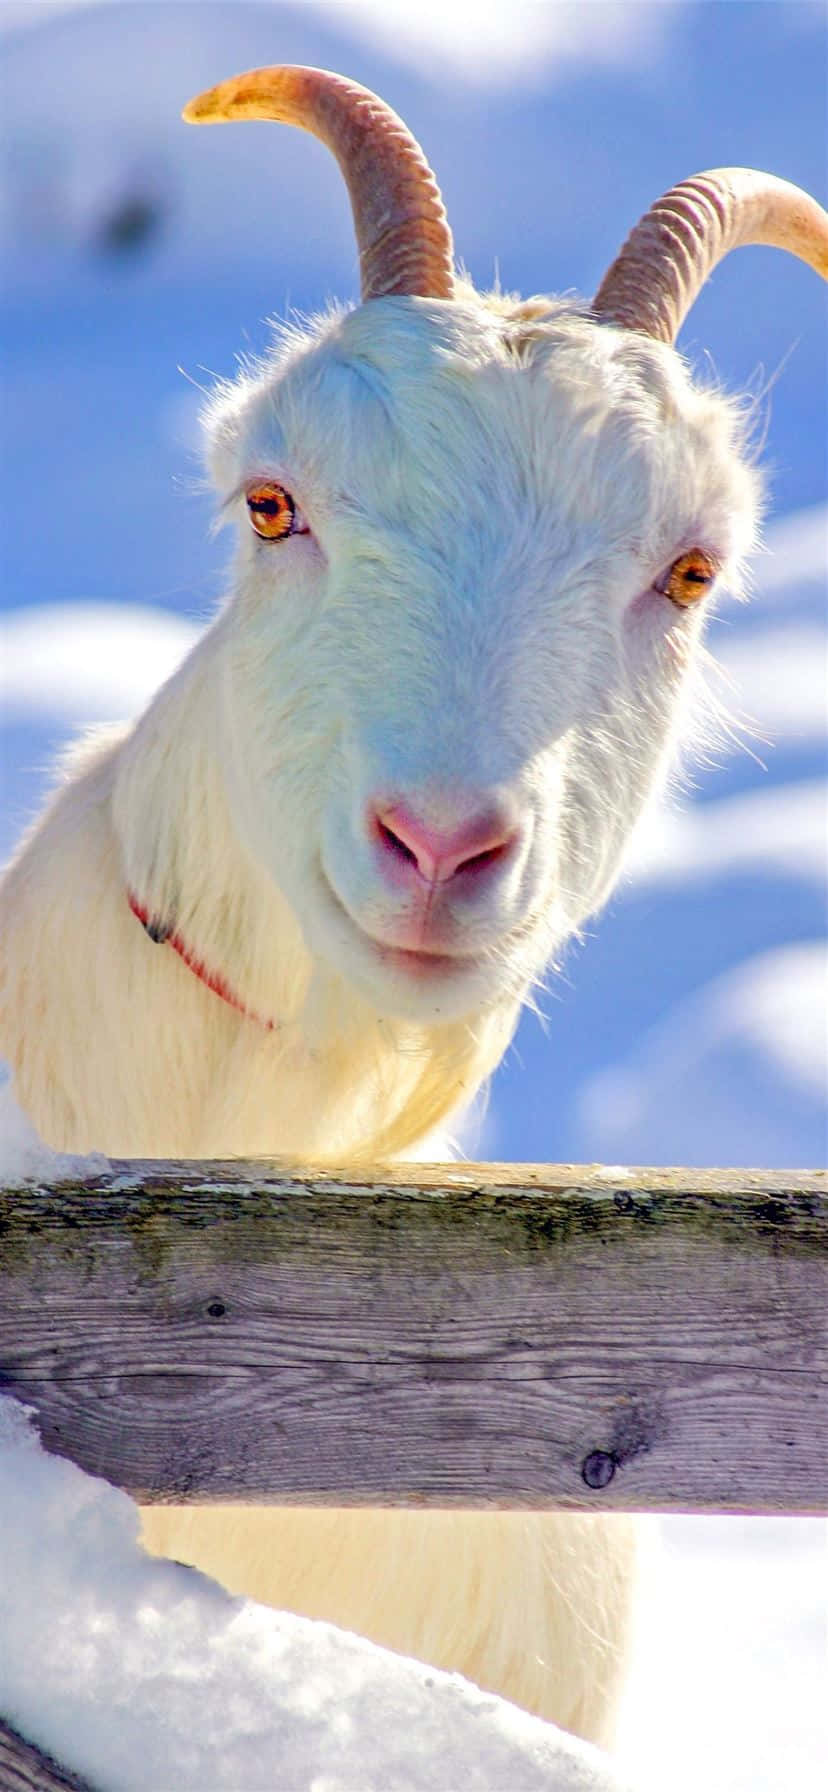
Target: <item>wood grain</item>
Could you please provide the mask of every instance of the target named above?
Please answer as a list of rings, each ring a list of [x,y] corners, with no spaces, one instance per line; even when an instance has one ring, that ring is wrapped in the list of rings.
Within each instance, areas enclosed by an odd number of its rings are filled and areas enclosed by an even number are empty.
[[[398,1166],[376,1174],[289,1172],[275,1165],[132,1163],[88,1182],[0,1190],[0,1387],[35,1408],[45,1445],[147,1502],[222,1501],[740,1511],[819,1511],[826,1507],[828,1348],[828,1198],[821,1173],[602,1169],[513,1165]]]
[[[26,1740],[0,1717],[0,1792],[94,1792],[88,1781],[82,1780],[69,1769],[61,1767],[48,1755]]]

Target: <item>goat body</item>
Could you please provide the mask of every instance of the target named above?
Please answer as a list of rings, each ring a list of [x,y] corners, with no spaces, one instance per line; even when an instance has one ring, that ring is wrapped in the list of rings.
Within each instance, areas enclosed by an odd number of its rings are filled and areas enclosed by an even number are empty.
[[[383,279],[373,260],[368,302],[284,335],[267,362],[217,393],[205,423],[222,507],[241,524],[231,597],[203,639],[133,727],[90,739],[7,874],[1,895],[4,950],[1,1046],[13,1064],[19,1098],[47,1142],[60,1149],[146,1157],[280,1156],[317,1163],[368,1161],[407,1154],[472,1096],[500,1059],[534,981],[609,891],[634,823],[661,778],[694,683],[706,591],[716,578],[733,581],[756,530],[757,479],[744,454],[739,407],[694,385],[661,331],[608,323],[576,303],[480,296],[459,281],[448,293]],[[628,1520],[514,1513],[190,1510],[147,1513],[148,1545],[208,1569],[236,1590],[336,1622],[475,1679],[595,1741],[608,1740],[627,1641],[636,1544]]]

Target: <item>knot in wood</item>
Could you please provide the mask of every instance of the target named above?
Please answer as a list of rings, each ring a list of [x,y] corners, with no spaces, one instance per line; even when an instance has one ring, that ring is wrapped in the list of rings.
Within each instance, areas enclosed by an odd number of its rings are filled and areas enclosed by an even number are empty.
[[[582,1478],[586,1485],[594,1489],[602,1489],[608,1485],[615,1475],[617,1463],[615,1457],[609,1452],[597,1450],[592,1452],[584,1459],[581,1470]]]

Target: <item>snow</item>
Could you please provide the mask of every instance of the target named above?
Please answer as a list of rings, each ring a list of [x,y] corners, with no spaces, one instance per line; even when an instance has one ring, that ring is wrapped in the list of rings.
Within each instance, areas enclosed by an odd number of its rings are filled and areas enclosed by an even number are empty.
[[[791,1127],[798,1126],[800,1151],[817,1167],[823,1160],[825,1091],[828,1084],[828,959],[824,939],[781,947],[742,963],[675,1007],[617,1065],[606,1068],[586,1083],[580,1098],[582,1123],[602,1156],[621,1153],[643,1133],[653,1144],[656,1161],[696,1164],[707,1161],[707,1138],[699,1133],[699,1116],[718,1130],[728,1130],[733,1165],[760,1166],[781,1159]],[[734,1102],[734,1090],[747,1086],[753,1092],[750,1102]]]
[[[828,1562],[826,1524],[820,1519],[676,1517],[660,1526],[660,1547],[653,1552],[631,1684],[622,1717],[617,1756],[640,1792],[707,1792],[801,1792],[822,1782],[828,1750],[828,1704],[825,1698],[825,1664],[828,1651]]]
[[[460,1679],[387,1652],[338,1629],[238,1599],[189,1567],[147,1556],[138,1544],[139,1512],[129,1497],[42,1449],[22,1407],[0,1398],[0,1711],[21,1734],[108,1792],[236,1792],[278,1787],[281,1792],[435,1792],[435,1787],[493,1792],[622,1792],[622,1780],[597,1751]]]
[[[639,884],[681,885],[686,888],[689,882],[709,883],[713,878],[744,871],[767,877],[799,877],[824,885],[828,868],[828,780],[820,779],[752,792],[685,808],[662,806],[652,813],[638,833],[627,864],[628,874]]]
[[[766,548],[757,560],[752,602],[775,599],[778,593],[786,594],[792,587],[811,586],[824,600],[828,570],[828,505],[819,502],[798,513],[776,521],[768,537]]]
[[[158,687],[174,671],[196,639],[198,631],[181,617],[151,606],[91,603],[68,606],[57,604],[7,611],[0,619],[0,708],[7,724],[31,718],[33,711],[48,715],[68,728],[131,717],[145,705]]]
[[[100,1175],[110,1171],[110,1161],[99,1153],[80,1156],[56,1152],[45,1145],[15,1099],[7,1066],[0,1059],[0,1184],[8,1189],[30,1181],[55,1183]]]
[[[718,651],[722,699],[727,709],[742,722],[749,736],[755,738],[760,755],[763,742],[782,744],[824,740],[826,732],[826,702],[825,631],[816,621],[755,628],[748,636],[735,636]],[[745,702],[750,704],[750,714],[741,708]]]
[[[349,25],[354,34],[371,42],[380,41],[394,59],[433,71],[435,56],[456,81],[480,80],[502,82],[544,69],[552,62],[598,61],[622,67],[635,64],[643,55],[657,50],[673,23],[663,7],[639,4],[633,11],[621,0],[603,0],[601,30],[598,34],[579,0],[557,0],[554,7],[538,5],[537,0],[511,0],[508,11],[498,6],[479,7],[476,0],[456,0],[450,9],[440,0],[374,0],[349,0]],[[32,27],[32,0],[6,0],[0,7],[0,30],[19,31]],[[56,15],[62,10],[105,4],[107,0],[38,0],[38,8]],[[335,23],[343,0],[305,0],[305,5]]]
[[[556,0],[555,6],[539,5],[536,0],[510,0],[509,6],[480,6],[477,0],[454,0],[450,7],[442,0],[419,0],[415,7],[408,0],[349,0],[351,29],[369,42],[380,41],[394,58],[432,72],[436,63],[453,82],[483,81],[500,85],[520,78],[537,79],[551,64],[604,63],[621,68],[637,65],[644,56],[656,55],[675,25],[671,10],[665,6],[616,4],[614,0],[602,0],[600,30],[580,0]],[[314,0],[319,13],[330,13],[340,0]]]

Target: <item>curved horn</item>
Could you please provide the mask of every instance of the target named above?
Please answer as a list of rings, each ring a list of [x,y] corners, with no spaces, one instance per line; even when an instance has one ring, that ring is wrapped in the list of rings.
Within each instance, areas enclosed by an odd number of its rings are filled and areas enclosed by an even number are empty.
[[[675,187],[657,201],[637,224],[600,285],[592,307],[600,318],[672,343],[705,280],[722,257],[735,247],[762,243],[790,251],[828,278],[828,214],[799,187],[765,173],[743,168],[720,168],[699,174]]]
[[[296,125],[319,137],[335,154],[349,190],[359,251],[363,300],[390,294],[407,294],[450,299],[454,294],[452,238],[438,186],[420,148],[400,118],[371,91],[336,74],[312,68],[288,65],[261,68],[227,80],[190,101],[182,115],[188,123],[210,123],[238,119],[269,119]]]

